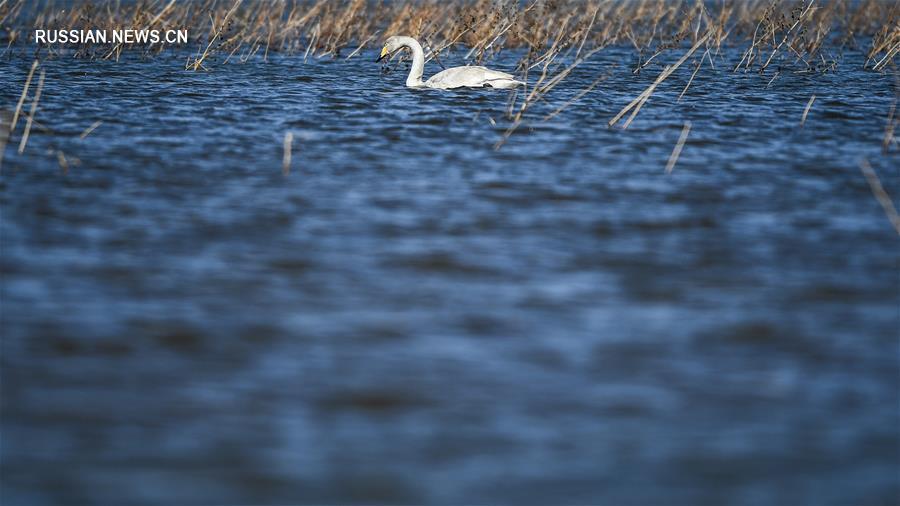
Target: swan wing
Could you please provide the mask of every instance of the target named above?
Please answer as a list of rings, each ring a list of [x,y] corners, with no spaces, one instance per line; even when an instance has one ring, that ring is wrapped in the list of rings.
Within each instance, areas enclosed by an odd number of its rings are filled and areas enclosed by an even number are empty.
[[[478,87],[511,88],[523,84],[510,74],[493,70],[480,66],[465,66],[447,69],[433,76],[426,81],[425,85],[431,88],[444,89],[449,89],[467,87]]]

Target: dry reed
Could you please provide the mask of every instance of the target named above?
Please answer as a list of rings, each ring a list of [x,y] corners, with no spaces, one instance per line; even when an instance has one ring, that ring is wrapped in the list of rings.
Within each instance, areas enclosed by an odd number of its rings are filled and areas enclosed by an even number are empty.
[[[32,64],[28,74],[21,94],[11,121],[9,127],[10,132],[14,131],[23,106],[33,77],[34,72],[38,66],[39,63],[36,59]]]
[[[33,29],[96,29],[188,29],[197,54],[185,64],[194,71],[208,68],[212,61],[246,60],[257,54],[266,59],[272,52],[301,53],[306,57],[338,57],[346,48],[351,58],[392,34],[406,34],[421,39],[429,49],[429,60],[455,48],[466,48],[466,59],[477,63],[507,48],[529,48],[541,55],[553,45],[557,54],[578,45],[579,50],[617,44],[632,44],[639,53],[638,72],[671,50],[696,41],[707,32],[717,53],[724,43],[749,43],[735,69],[765,71],[777,63],[797,65],[805,71],[815,71],[835,65],[822,54],[823,45],[834,39],[851,45],[870,38],[867,68],[878,71],[890,66],[900,50],[900,3],[875,0],[805,0],[801,3],[778,0],[725,0],[714,2],[699,0],[643,0],[639,2],[590,0],[479,0],[396,2],[372,2],[364,0],[260,0],[244,3],[240,0],[200,0],[184,2],[158,0],[77,2],[68,9],[57,8],[53,2],[40,4],[25,0],[0,0],[0,38],[8,47],[32,45]],[[163,44],[79,44],[68,49],[79,57],[117,59],[125,49],[137,49],[148,55],[167,50]],[[58,54],[61,47],[41,47],[43,54]]]
[[[103,121],[99,120],[96,121],[87,128],[79,135],[79,140],[83,140],[89,136],[92,132],[102,125]]]
[[[292,155],[293,133],[289,131],[284,135],[283,146],[283,152],[282,171],[284,175],[288,175],[290,172]]]
[[[690,121],[685,121],[681,134],[667,162],[665,169],[666,174],[671,174],[678,160],[689,135],[692,125]]]
[[[800,125],[802,127],[804,126],[807,119],[808,114],[812,106],[816,99],[816,95],[812,95],[807,104],[802,114]]]
[[[28,142],[30,133],[34,120],[44,84],[46,71],[42,69],[40,74],[38,84],[28,117],[27,118],[26,125],[19,146],[18,151],[19,155],[23,153]]]
[[[900,235],[900,217],[891,199],[882,185],[876,173],[870,164],[867,159],[861,159],[859,166],[868,183],[873,194],[882,207],[895,231]]]
[[[896,112],[897,100],[895,99],[889,110],[885,126],[885,131],[882,142],[882,150],[883,154],[887,154],[892,144],[897,144],[898,142],[895,133],[897,127],[900,123],[900,119],[895,114]]]
[[[699,40],[673,65],[666,66],[654,82],[637,97],[608,122],[608,126],[612,127],[621,120],[624,115],[630,111],[632,112],[628,119],[623,125],[623,129],[627,129],[645,103],[646,103],[659,85],[664,81],[682,65],[709,37],[712,33],[708,33]]]
[[[11,114],[4,110],[0,110],[0,170],[2,170],[2,166],[6,145],[10,135],[9,124]]]

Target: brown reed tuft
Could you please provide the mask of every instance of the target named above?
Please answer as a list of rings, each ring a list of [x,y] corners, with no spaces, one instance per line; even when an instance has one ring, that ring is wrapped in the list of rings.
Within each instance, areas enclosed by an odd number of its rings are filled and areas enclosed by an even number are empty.
[[[639,54],[638,71],[669,51],[694,44],[707,33],[716,52],[724,43],[747,46],[735,70],[764,72],[777,63],[796,65],[807,71],[817,71],[837,64],[822,49],[830,40],[853,45],[869,40],[867,68],[878,71],[890,66],[900,50],[900,6],[897,2],[840,0],[725,0],[714,2],[699,0],[643,0],[639,2],[590,0],[467,0],[445,1],[436,0],[376,2],[364,0],[201,0],[182,2],[158,0],[78,2],[69,9],[56,8],[52,2],[40,4],[26,0],[0,0],[0,41],[6,42],[6,51],[32,41],[34,29],[188,29],[197,54],[185,64],[191,70],[207,69],[212,62],[245,61],[256,54],[267,58],[272,53],[304,54],[305,58],[338,57],[346,50],[352,57],[389,35],[406,34],[422,40],[432,60],[448,49],[465,48],[467,58],[477,63],[507,48],[527,48],[547,57],[578,47],[588,50],[613,44],[631,44]],[[150,56],[167,50],[165,45],[82,44],[69,49],[81,58],[117,59],[123,50],[136,49]],[[60,52],[60,47],[43,47],[39,52],[52,55]]]

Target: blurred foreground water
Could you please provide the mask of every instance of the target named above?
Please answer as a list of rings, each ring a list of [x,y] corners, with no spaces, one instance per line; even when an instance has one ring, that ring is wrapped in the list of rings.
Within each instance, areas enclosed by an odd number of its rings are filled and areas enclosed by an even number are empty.
[[[494,91],[443,92],[407,90],[401,70],[382,77],[370,54],[351,61],[286,57],[216,66],[208,73],[184,72],[182,56],[120,63],[50,60],[37,122],[24,155],[16,155],[19,133],[10,138],[0,177],[1,497],[4,504],[572,503],[587,504],[895,504],[899,495],[898,330],[900,326],[900,243],[857,166],[867,157],[896,201],[900,193],[897,153],[882,155],[881,142],[897,75],[862,72],[862,55],[848,51],[833,74],[767,76],[729,73],[733,53],[700,71],[682,102],[675,102],[691,72],[683,69],[663,84],[627,131],[606,129],[606,122],[655,79],[660,66],[632,76],[633,54],[625,49],[605,49],[560,86],[538,112],[550,112],[607,72],[610,78],[550,122],[531,121],[497,151],[507,93]],[[31,61],[17,57],[0,63],[0,108],[14,109]],[[662,171],[686,119],[694,128],[671,176]],[[291,174],[282,175],[282,139],[289,130],[295,137]],[[512,71],[517,55],[507,53],[490,65]],[[803,129],[799,120],[812,94],[817,96]],[[96,120],[104,123],[83,140],[78,136]]]

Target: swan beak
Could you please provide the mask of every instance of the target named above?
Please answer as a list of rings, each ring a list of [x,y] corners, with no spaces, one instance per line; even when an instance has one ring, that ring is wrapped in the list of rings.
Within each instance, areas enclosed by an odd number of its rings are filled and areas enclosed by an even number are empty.
[[[385,58],[389,53],[387,47],[383,47],[380,54],[379,58],[375,61],[378,62],[379,62]]]

